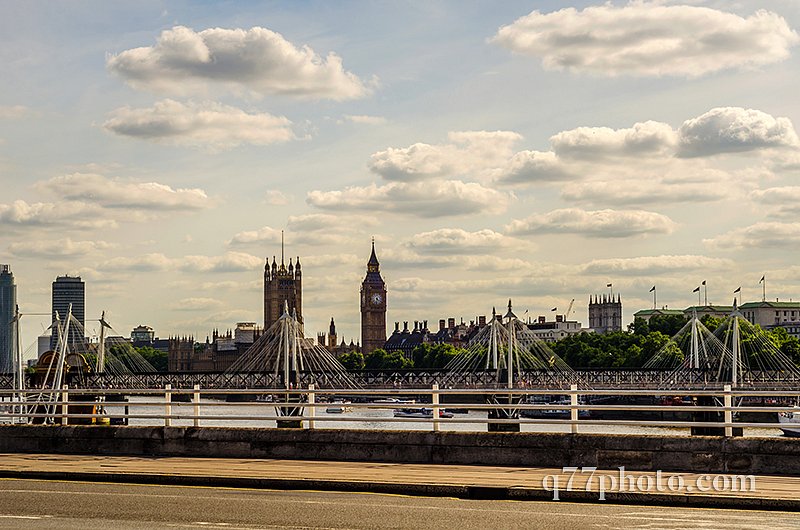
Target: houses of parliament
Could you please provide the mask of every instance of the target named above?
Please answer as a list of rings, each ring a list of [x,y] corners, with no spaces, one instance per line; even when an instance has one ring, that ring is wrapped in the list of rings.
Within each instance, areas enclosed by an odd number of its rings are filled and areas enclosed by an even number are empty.
[[[317,335],[317,341],[335,353],[357,349],[367,353],[383,347],[386,341],[386,326],[387,292],[386,285],[380,273],[380,264],[377,257],[373,238],[371,252],[367,265],[367,272],[360,289],[361,339],[359,344],[345,343],[337,344],[337,336],[334,319],[331,319],[327,340],[323,332]],[[300,258],[296,257],[294,263],[290,257],[288,268],[285,263],[282,243],[280,265],[274,255],[271,264],[267,258],[264,270],[264,329],[268,329],[279,319],[286,306],[303,328],[302,297],[302,272]]]

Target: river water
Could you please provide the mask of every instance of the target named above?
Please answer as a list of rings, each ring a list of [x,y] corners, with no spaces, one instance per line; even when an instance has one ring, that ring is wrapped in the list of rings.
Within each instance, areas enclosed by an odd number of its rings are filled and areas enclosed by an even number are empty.
[[[386,409],[358,408],[338,414],[325,413],[325,406],[318,407],[315,419],[315,428],[322,429],[412,430],[433,430],[429,420],[396,422],[386,420],[393,417],[393,405],[384,405]],[[229,403],[202,398],[200,405],[200,416],[211,417],[215,419],[202,418],[198,425],[209,427],[251,427],[276,428],[275,420],[259,419],[263,417],[276,416],[276,407],[268,403],[251,402],[241,403]],[[689,428],[677,427],[673,428],[652,426],[579,425],[579,433],[668,435],[673,436],[690,436]],[[128,404],[128,415],[133,416],[141,415],[158,416],[153,418],[129,418],[129,426],[155,426],[164,425],[165,404],[147,405],[140,403],[157,401],[152,398],[132,396]],[[487,432],[487,411],[472,410],[465,414],[455,414],[452,419],[442,419],[440,423],[441,431]],[[564,433],[570,432],[570,425],[521,423],[521,432]],[[782,436],[780,429],[768,428],[744,428],[744,436]],[[190,403],[171,403],[172,416],[193,416],[195,406]],[[122,405],[107,404],[106,409],[108,416],[121,416],[125,413]],[[193,419],[172,419],[172,426],[190,426],[194,425]],[[357,418],[367,418],[363,421],[349,421]],[[464,419],[471,423],[459,422]]]

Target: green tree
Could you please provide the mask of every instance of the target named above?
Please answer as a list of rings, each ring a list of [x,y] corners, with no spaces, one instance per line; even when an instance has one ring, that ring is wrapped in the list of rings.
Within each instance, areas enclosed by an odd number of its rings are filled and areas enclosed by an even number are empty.
[[[366,355],[364,359],[364,368],[372,370],[393,370],[414,368],[413,360],[408,359],[399,351],[387,352],[382,349],[377,349]]]
[[[365,365],[365,359],[363,355],[359,352],[355,351],[350,352],[341,354],[337,357],[339,361],[347,370],[352,371],[362,370]]]
[[[136,351],[159,372],[168,372],[168,356],[167,352],[160,351],[148,346],[136,348]]]
[[[714,332],[722,323],[725,319],[722,317],[716,317],[712,315],[706,315],[702,316],[700,320],[703,325],[711,331]]]
[[[424,343],[415,347],[412,353],[413,364],[415,368],[422,369],[442,369],[455,357],[464,351],[457,349],[452,345],[444,343]]]
[[[658,331],[670,337],[676,335],[686,323],[688,319],[684,315],[680,314],[681,315],[657,315],[651,318],[649,322],[649,331]]]

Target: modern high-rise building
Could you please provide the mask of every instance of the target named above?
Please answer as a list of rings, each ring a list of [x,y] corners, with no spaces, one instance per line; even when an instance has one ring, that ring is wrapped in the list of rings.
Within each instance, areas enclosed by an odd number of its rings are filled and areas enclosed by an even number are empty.
[[[16,288],[14,277],[9,265],[0,265],[0,373],[12,372],[13,346],[13,334],[12,323],[17,305]]]
[[[81,324],[81,330],[70,324],[67,338],[69,346],[80,351],[83,347],[85,340],[83,328],[85,324],[85,284],[79,276],[74,277],[68,276],[58,276],[52,285],[52,321],[55,325],[57,313],[61,322],[64,322],[71,307],[72,316]],[[50,349],[55,349],[58,339],[58,329],[54,324],[51,337]]]
[[[361,287],[361,344],[363,353],[367,354],[379,348],[383,348],[386,342],[386,326],[387,292],[385,283],[380,274],[380,266],[375,252],[374,239],[372,245],[372,251],[367,266],[367,273]]]

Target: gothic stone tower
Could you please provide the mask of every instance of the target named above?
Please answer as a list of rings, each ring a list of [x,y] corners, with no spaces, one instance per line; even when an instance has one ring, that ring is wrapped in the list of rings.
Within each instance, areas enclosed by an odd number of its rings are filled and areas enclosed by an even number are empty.
[[[363,353],[368,354],[376,349],[383,348],[386,341],[386,322],[387,292],[385,283],[380,274],[380,267],[375,252],[374,239],[372,245],[372,252],[367,265],[367,273],[361,287],[361,344]]]
[[[296,266],[292,264],[291,257],[288,269],[284,263],[282,244],[282,262],[278,266],[274,256],[271,268],[268,259],[264,271],[264,329],[266,330],[279,319],[284,310],[284,303],[288,304],[289,313],[295,315],[302,328],[303,323],[302,310],[302,277],[300,259],[296,258]]]
[[[589,308],[589,327],[598,333],[606,333],[622,330],[622,308],[621,297],[618,293],[616,298],[612,295],[607,296],[604,294],[601,296],[596,296],[590,297]]]

